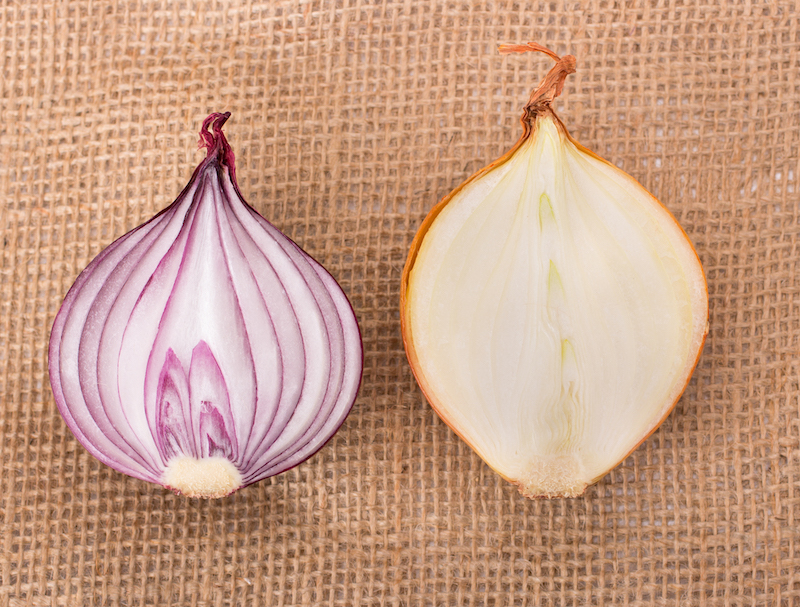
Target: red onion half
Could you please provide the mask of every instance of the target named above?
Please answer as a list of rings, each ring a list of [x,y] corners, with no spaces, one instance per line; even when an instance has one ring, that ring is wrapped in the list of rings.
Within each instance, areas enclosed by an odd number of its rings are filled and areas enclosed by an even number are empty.
[[[245,202],[236,183],[233,153],[221,129],[230,114],[213,114],[204,121],[200,139],[208,154],[176,201],[151,220],[116,240],[92,261],[70,289],[55,320],[49,346],[50,379],[58,408],[75,437],[100,461],[128,475],[159,484],[191,497],[222,497],[242,487],[287,470],[313,455],[339,428],[353,405],[359,386],[363,362],[361,340],[355,314],[340,287],[327,271]]]

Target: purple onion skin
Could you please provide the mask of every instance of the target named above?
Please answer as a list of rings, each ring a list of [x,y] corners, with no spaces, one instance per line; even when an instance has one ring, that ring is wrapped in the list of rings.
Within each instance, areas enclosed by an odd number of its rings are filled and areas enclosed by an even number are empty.
[[[330,274],[245,202],[236,183],[234,154],[221,129],[230,114],[214,113],[204,121],[200,136],[207,155],[175,202],[147,222],[113,242],[84,269],[68,293],[56,317],[51,334],[49,353],[50,380],[59,410],[74,436],[100,461],[128,475],[162,485],[189,496],[219,497],[293,467],[315,454],[336,432],[353,406],[360,384],[363,358],[360,330],[350,303]]]

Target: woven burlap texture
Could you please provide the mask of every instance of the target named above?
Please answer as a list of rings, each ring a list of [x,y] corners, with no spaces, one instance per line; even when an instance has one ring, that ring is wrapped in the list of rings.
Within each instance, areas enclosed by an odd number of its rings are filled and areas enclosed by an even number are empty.
[[[800,604],[799,244],[800,22],[795,3],[707,0],[588,2],[353,0],[127,0],[99,1],[0,0],[0,416],[0,606],[82,605],[325,605],[334,606],[787,605]],[[535,40],[579,59],[558,103],[559,114],[579,141],[636,177],[672,211],[695,245],[708,277],[711,331],[691,383],[663,427],[582,498],[529,502],[495,474],[433,413],[416,385],[404,355],[399,326],[399,281],[409,243],[429,208],[467,177],[505,152],[518,139],[521,107],[552,62],[546,56],[499,56],[498,43]],[[72,436],[57,411],[47,377],[47,343],[57,307],[81,269],[109,243],[174,200],[203,154],[196,149],[199,125],[212,110],[233,112],[225,131],[236,151],[241,190],[252,205],[329,268],[350,297],[363,331],[365,366],[360,396],[342,429],[324,449],[300,467],[217,501],[188,500],[100,465]]]

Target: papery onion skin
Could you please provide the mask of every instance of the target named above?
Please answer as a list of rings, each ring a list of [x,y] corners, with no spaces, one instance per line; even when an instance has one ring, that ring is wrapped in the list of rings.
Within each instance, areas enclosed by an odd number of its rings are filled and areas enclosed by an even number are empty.
[[[400,314],[403,340],[408,360],[417,381],[430,404],[450,428],[475,451],[501,476],[518,487],[521,493],[527,497],[574,497],[582,494],[588,486],[597,482],[641,444],[669,415],[689,381],[698,362],[708,330],[708,304],[707,287],[698,256],[687,236],[663,204],[646,192],[638,182],[574,140],[551,107],[551,101],[561,93],[566,76],[575,71],[576,59],[571,56],[560,57],[535,42],[521,45],[504,45],[499,48],[502,53],[537,51],[547,53],[557,64],[534,91],[521,119],[523,132],[516,144],[502,157],[476,173],[441,200],[427,215],[412,242],[401,280]],[[583,154],[606,165],[625,177],[631,186],[637,188],[671,218],[691,252],[696,266],[691,271],[696,285],[703,285],[693,295],[692,305],[696,312],[694,326],[696,348],[689,363],[685,367],[681,383],[673,388],[674,398],[658,420],[649,427],[624,454],[591,478],[570,480],[569,463],[565,464],[565,470],[554,474],[546,470],[542,474],[545,479],[537,481],[508,474],[485,454],[475,441],[474,431],[459,422],[455,413],[460,405],[450,400],[433,387],[431,378],[422,362],[412,327],[410,297],[410,283],[423,243],[437,219],[453,200],[467,187],[505,165],[536,133],[537,123],[545,118],[553,120],[564,137]],[[552,466],[558,468],[563,462],[557,457],[552,460]],[[549,482],[554,477],[560,478],[558,483]]]
[[[49,348],[49,372],[55,400],[70,430],[92,455],[118,471],[192,497],[223,497],[242,487],[287,470],[312,456],[335,434],[352,407],[360,385],[363,355],[358,323],[347,297],[328,272],[246,203],[236,183],[234,154],[221,129],[230,114],[212,114],[203,122],[200,144],[208,153],[177,200],[146,223],[113,242],[84,269],[68,293],[54,321]]]

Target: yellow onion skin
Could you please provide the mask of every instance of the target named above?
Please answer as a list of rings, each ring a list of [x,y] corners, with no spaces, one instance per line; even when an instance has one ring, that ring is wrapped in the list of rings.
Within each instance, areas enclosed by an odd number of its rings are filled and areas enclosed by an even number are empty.
[[[535,51],[544,52],[557,61],[556,65],[533,92],[521,119],[523,132],[516,144],[502,157],[476,173],[441,200],[427,215],[412,242],[401,279],[400,306],[401,329],[406,354],[415,377],[430,404],[443,420],[502,477],[518,486],[521,493],[527,497],[574,497],[599,480],[639,446],[669,415],[689,381],[700,356],[708,329],[708,299],[706,282],[698,256],[687,236],[663,204],[646,192],[638,182],[574,140],[551,106],[553,99],[561,93],[566,76],[575,71],[575,58],[571,56],[560,57],[535,42],[522,45],[505,45],[500,48],[502,53]],[[668,228],[678,236],[674,238],[683,249],[683,261],[691,278],[692,335],[685,360],[680,361],[673,383],[669,388],[666,403],[660,406],[656,416],[616,453],[615,457],[583,478],[570,478],[572,463],[557,454],[534,458],[535,463],[522,475],[492,455],[480,436],[480,422],[472,425],[465,423],[465,405],[444,391],[419,348],[420,335],[414,333],[412,317],[420,312],[414,310],[411,300],[412,274],[422,272],[416,265],[427,263],[432,254],[420,261],[421,251],[430,239],[432,228],[444,211],[455,201],[462,205],[466,190],[479,188],[476,184],[496,171],[501,170],[526,146],[537,136],[540,125],[554,125],[560,136],[580,153],[617,173],[620,179],[649,205],[657,207],[660,214],[659,221],[672,224]],[[453,304],[454,310],[462,303],[454,297]]]
[[[295,466],[310,457],[333,436],[351,409],[360,385],[363,356],[358,322],[347,298],[330,273],[246,203],[236,183],[234,154],[221,129],[230,114],[214,113],[204,121],[200,139],[208,153],[177,200],[149,221],[114,241],[91,262],[71,287],[54,321],[49,348],[49,373],[55,400],[70,430],[92,455],[118,471],[192,497],[218,498]]]

